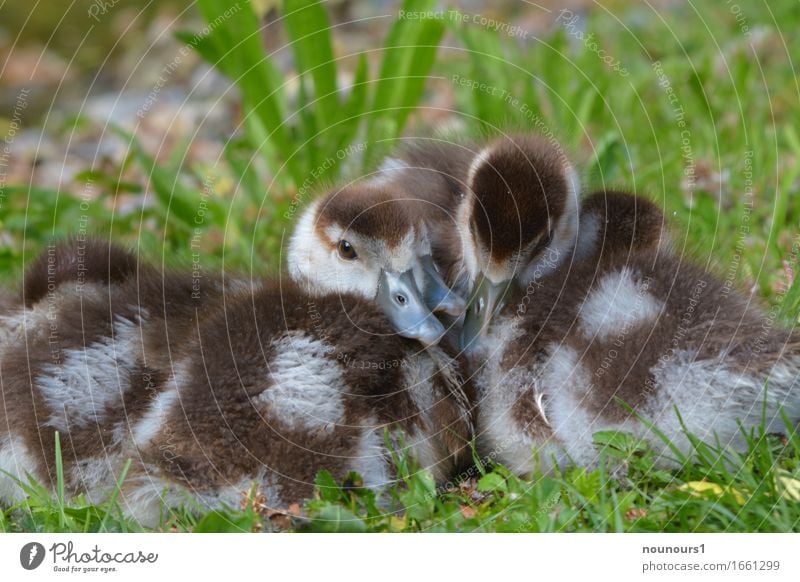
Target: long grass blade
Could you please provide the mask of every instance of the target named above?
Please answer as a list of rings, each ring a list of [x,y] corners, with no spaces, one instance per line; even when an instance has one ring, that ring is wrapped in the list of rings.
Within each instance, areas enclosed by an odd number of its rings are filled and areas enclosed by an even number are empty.
[[[56,484],[57,488],[57,500],[59,516],[59,525],[62,530],[66,527],[65,500],[65,487],[63,461],[60,438],[60,434],[57,430],[54,435],[55,441],[55,457],[57,480]]]
[[[107,504],[107,508],[101,521],[99,527],[100,532],[106,531],[106,524],[110,514],[117,505],[117,499],[126,478],[132,462],[132,459],[127,459],[120,474]]]

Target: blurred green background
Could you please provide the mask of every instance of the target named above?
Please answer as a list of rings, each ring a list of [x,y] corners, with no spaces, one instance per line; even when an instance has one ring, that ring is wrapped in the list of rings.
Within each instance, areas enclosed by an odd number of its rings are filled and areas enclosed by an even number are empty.
[[[120,0],[82,0],[69,4],[5,3],[0,10],[0,54],[3,61],[0,126],[6,152],[0,160],[0,277],[10,284],[49,237],[88,233],[125,242],[155,259],[182,265],[201,255],[204,269],[225,268],[270,273],[281,267],[281,243],[301,206],[327,185],[369,173],[402,137],[438,133],[471,136],[530,129],[557,136],[581,166],[587,189],[626,187],[659,203],[673,220],[679,250],[775,304],[792,321],[799,305],[795,276],[798,241],[799,85],[792,56],[800,54],[800,13],[795,2],[542,2],[401,2],[226,0],[139,2]]]

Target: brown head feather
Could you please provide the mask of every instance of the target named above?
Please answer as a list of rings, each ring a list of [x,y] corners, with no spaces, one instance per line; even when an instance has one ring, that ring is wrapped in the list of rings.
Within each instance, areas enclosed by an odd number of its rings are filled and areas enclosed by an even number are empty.
[[[476,239],[490,254],[491,259],[500,263],[538,240],[545,241],[564,210],[569,186],[566,174],[567,163],[558,146],[539,136],[527,135],[501,138],[490,144],[472,175],[470,185],[475,197],[472,225]]]

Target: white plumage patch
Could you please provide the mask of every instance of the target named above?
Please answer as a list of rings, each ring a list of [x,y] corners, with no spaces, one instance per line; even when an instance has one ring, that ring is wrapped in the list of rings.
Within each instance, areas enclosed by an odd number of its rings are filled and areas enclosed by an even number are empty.
[[[35,469],[37,465],[36,459],[31,454],[21,438],[7,435],[0,439],[0,499],[12,502],[26,498],[26,493],[18,486],[16,479],[27,484],[29,475],[37,477]]]
[[[742,449],[746,444],[739,426],[739,421],[746,427],[758,426],[764,413],[766,432],[783,432],[785,427],[779,411],[782,406],[789,418],[797,418],[800,413],[800,403],[792,391],[797,390],[800,367],[800,358],[793,356],[782,359],[774,365],[768,378],[754,372],[747,373],[729,368],[724,353],[713,359],[698,359],[692,351],[676,351],[654,368],[655,385],[645,412],[672,441],[686,452],[692,449],[675,411],[677,407],[687,429],[702,440],[713,442],[715,433],[722,445]],[[766,410],[763,409],[766,393]]]
[[[408,364],[403,368],[404,386],[409,393],[423,421],[424,430],[412,435],[405,435],[405,444],[412,449],[415,457],[422,467],[429,467],[435,464],[436,459],[435,448],[432,442],[432,436],[431,432],[437,429],[432,417],[435,400],[433,392],[432,381],[435,371],[432,360],[422,357],[417,357],[408,359]]]
[[[386,486],[391,480],[388,462],[388,457],[383,435],[384,427],[377,424],[376,419],[370,419],[369,426],[364,427],[360,437],[355,454],[356,458],[352,462],[352,468],[361,476],[366,487],[377,490]]]
[[[115,487],[121,465],[120,464],[121,458],[119,454],[107,454],[102,456],[79,460],[72,468],[72,484],[80,491],[86,494],[88,500],[92,503],[101,503]]]
[[[529,425],[540,419],[528,419],[522,422],[514,413],[514,408],[519,398],[531,398],[548,424],[550,420],[549,410],[543,404],[543,386],[540,367],[512,361],[513,368],[507,370],[502,364],[506,347],[521,339],[521,334],[516,324],[517,317],[501,316],[492,323],[488,334],[479,341],[480,359],[485,363],[475,378],[478,391],[478,412],[476,434],[484,456],[496,462],[502,463],[518,474],[528,474],[536,468],[536,452],[542,469],[550,470],[554,456],[560,461],[563,456],[557,441],[533,437],[537,427]]]
[[[249,293],[253,294],[257,293],[263,289],[263,281],[255,278],[236,277],[232,278],[226,278],[224,281],[224,285],[220,283],[218,286],[220,290],[228,294]]]
[[[632,271],[626,267],[603,278],[596,289],[588,297],[580,312],[581,324],[586,339],[603,339],[635,325],[651,321],[657,317],[664,305],[647,291],[647,287],[636,283]]]
[[[118,317],[113,327],[113,336],[102,339],[84,348],[64,350],[62,364],[46,364],[36,383],[51,413],[48,425],[66,432],[71,427],[85,427],[91,423],[103,421],[106,408],[120,405],[124,393],[130,388],[130,375],[140,358],[141,352],[139,326],[126,318]]]
[[[348,391],[339,364],[326,356],[332,350],[328,344],[299,332],[288,334],[273,344],[277,353],[269,365],[269,376],[273,384],[257,397],[258,401],[266,405],[271,417],[292,428],[316,429],[331,428],[342,421],[344,413],[342,394]]]
[[[520,318],[516,315],[508,315],[509,310],[504,311],[494,317],[485,333],[477,338],[473,346],[470,357],[473,361],[481,363],[482,369],[486,371],[485,377],[497,378],[503,376],[506,372],[499,366],[506,348],[514,341],[520,338],[521,334],[519,326]]]
[[[166,420],[180,399],[178,388],[188,375],[189,371],[188,362],[180,362],[175,366],[173,375],[167,383],[167,388],[163,391],[156,394],[146,412],[135,424],[132,431],[133,443],[140,450],[146,446],[163,428]]]
[[[50,317],[57,317],[60,302],[60,298],[55,302],[40,302],[32,307],[13,310],[9,314],[0,316],[0,357],[6,349],[25,341],[26,330],[28,332],[29,342],[40,337],[46,341],[46,336],[49,330]]]
[[[507,374],[498,385],[483,386],[477,422],[477,434],[484,455],[493,461],[502,463],[518,474],[525,474],[534,470],[534,449],[538,444],[526,429],[526,425],[520,423],[514,414],[514,407],[519,397],[525,397],[523,382],[529,381],[529,386],[539,386],[533,375],[526,374],[521,368]]]
[[[550,425],[572,460],[583,465],[590,465],[594,460],[596,455],[593,445],[593,433],[598,430],[597,418],[587,412],[585,400],[591,389],[591,381],[585,366],[580,362],[578,352],[573,348],[552,344],[549,350],[551,354],[544,368],[541,379],[542,389],[547,399],[547,414]]]
[[[161,475],[159,469],[146,466],[127,480],[120,496],[120,504],[125,515],[146,527],[157,527],[161,520],[161,516],[170,510],[190,504],[199,511],[219,509],[226,507],[239,507],[241,503],[249,494],[255,483],[258,493],[264,496],[266,507],[277,508],[285,506],[277,488],[265,471],[212,490],[202,490],[184,487]]]

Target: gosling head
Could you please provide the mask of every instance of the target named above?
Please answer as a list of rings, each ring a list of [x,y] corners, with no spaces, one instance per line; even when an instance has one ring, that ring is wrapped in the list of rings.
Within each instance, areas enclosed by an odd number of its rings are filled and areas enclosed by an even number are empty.
[[[445,329],[432,313],[429,305],[439,306],[446,301],[450,292],[438,274],[430,258],[430,244],[424,222],[414,210],[413,206],[393,189],[379,183],[361,183],[334,189],[310,205],[301,217],[290,242],[288,259],[290,276],[313,293],[346,292],[376,301],[400,335],[419,340],[426,345],[434,345],[444,336]]]
[[[459,210],[458,220],[461,231],[465,267],[473,287],[462,332],[462,345],[467,346],[476,338],[502,303],[505,292],[514,282],[523,287],[552,271],[573,252],[577,235],[580,182],[577,174],[558,145],[540,136],[525,135],[498,138],[487,145],[473,160],[467,178],[467,184],[470,192]]]

